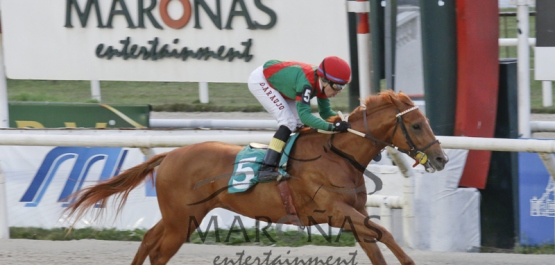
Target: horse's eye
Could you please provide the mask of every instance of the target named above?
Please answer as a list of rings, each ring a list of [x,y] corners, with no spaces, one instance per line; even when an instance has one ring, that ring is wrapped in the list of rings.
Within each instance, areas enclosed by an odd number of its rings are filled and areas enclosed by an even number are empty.
[[[420,130],[421,129],[421,125],[419,124],[413,124],[412,127],[414,130]]]

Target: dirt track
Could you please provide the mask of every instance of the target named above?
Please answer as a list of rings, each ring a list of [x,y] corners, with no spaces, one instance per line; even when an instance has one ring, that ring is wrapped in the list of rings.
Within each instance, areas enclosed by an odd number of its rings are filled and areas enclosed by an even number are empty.
[[[10,239],[11,240],[0,240],[0,265],[47,265],[51,264],[62,265],[77,264],[81,265],[96,264],[107,265],[130,264],[140,242],[102,241],[96,240],[62,241],[51,241]],[[169,264],[225,264],[224,258],[228,258],[228,264],[243,265],[247,257],[251,255],[251,261],[247,264],[258,264],[252,263],[255,258],[265,260],[271,250],[270,261],[276,259],[287,265],[286,258],[291,265],[300,264],[300,260],[308,261],[317,257],[325,263],[328,257],[333,256],[332,260],[327,264],[340,264],[335,262],[338,258],[346,263],[341,264],[371,264],[360,247],[323,247],[309,246],[293,248],[289,247],[226,246],[185,244]],[[530,264],[539,265],[554,265],[555,255],[535,255],[476,253],[460,253],[407,251],[417,264],[442,265],[448,264],[456,265],[482,264],[487,265],[500,264],[507,265],[511,264],[518,265]],[[387,250],[383,252],[389,264],[398,264],[393,255]],[[243,262],[238,262],[238,254],[244,251]],[[298,258],[297,264],[293,261]],[[350,254],[356,251],[356,255]],[[148,260],[145,264],[149,264]]]

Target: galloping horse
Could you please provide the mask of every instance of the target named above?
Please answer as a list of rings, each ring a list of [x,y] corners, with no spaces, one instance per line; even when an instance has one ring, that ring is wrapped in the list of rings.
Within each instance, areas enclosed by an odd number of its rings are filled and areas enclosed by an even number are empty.
[[[326,223],[333,227],[343,228],[347,217],[357,240],[373,264],[387,264],[375,240],[385,244],[394,254],[401,264],[415,264],[395,241],[391,233],[379,225],[369,220],[366,208],[367,195],[362,171],[385,146],[395,146],[431,170],[442,170],[448,159],[436,139],[425,116],[416,108],[408,96],[401,92],[385,91],[364,101],[363,105],[354,110],[348,118],[353,130],[364,132],[364,137],[350,133],[322,134],[309,129],[301,131],[296,143],[288,155],[287,171],[292,177],[285,180],[290,185],[292,202],[297,208],[297,217],[301,224],[317,224]],[[226,191],[236,156],[243,147],[215,141],[185,146],[156,156],[106,181],[79,191],[72,196],[76,200],[65,210],[78,219],[97,203],[105,204],[108,197],[118,194],[120,198],[118,213],[125,203],[129,192],[148,178],[152,178],[152,172],[156,169],[156,191],[162,219],[146,233],[132,263],[142,265],[148,255],[152,264],[166,264],[199,225],[189,219],[202,220],[209,211],[217,207],[224,208],[249,217],[264,216],[274,223],[289,223],[283,217],[289,214],[285,209],[276,186],[278,182],[260,183],[245,192],[230,194]],[[341,117],[332,117],[329,121],[338,121]]]

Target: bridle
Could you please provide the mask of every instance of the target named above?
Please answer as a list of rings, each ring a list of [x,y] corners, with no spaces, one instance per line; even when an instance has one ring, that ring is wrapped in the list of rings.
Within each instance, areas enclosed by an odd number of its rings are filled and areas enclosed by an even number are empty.
[[[366,111],[363,111],[363,115],[366,134],[364,134],[364,138],[370,139],[373,143],[374,146],[376,146],[376,142],[380,142],[386,146],[389,146],[398,150],[410,156],[415,158],[419,164],[425,164],[427,161],[427,155],[423,152],[433,145],[437,143],[439,144],[439,140],[435,139],[423,147],[417,148],[410,136],[403,121],[402,116],[414,110],[419,108],[415,106],[401,112],[396,108],[396,123],[393,132],[391,136],[387,142],[376,138],[371,135],[366,116]],[[392,144],[393,138],[395,134],[398,127],[401,127],[402,132],[410,149],[403,149],[396,146]]]
[[[375,147],[379,143],[394,148],[412,157],[416,160],[415,166],[419,164],[425,165],[428,161],[427,155],[423,152],[433,145],[437,143],[439,144],[439,140],[435,139],[423,147],[417,148],[410,136],[403,121],[402,116],[414,110],[418,110],[418,106],[414,106],[401,112],[396,108],[396,123],[393,132],[388,141],[384,141],[375,137],[371,135],[367,120],[366,110],[363,110],[363,117],[366,133],[359,132],[353,129],[349,129],[349,133],[350,132],[370,140]],[[410,149],[404,149],[394,145],[392,142],[397,130],[400,127],[403,134]],[[341,156],[347,159],[350,163],[354,165],[354,162],[359,163],[349,158],[345,157],[346,153],[336,151],[340,151],[331,144],[331,140],[333,139],[333,134],[328,143],[328,145],[332,151]],[[356,166],[354,167],[360,168],[360,166]]]

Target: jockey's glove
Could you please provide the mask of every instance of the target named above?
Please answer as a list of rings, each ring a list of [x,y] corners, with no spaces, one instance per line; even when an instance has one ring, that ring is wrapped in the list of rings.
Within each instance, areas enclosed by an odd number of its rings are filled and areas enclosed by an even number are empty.
[[[333,131],[338,132],[345,132],[350,128],[351,128],[350,124],[346,121],[341,121],[333,124],[334,126]]]

